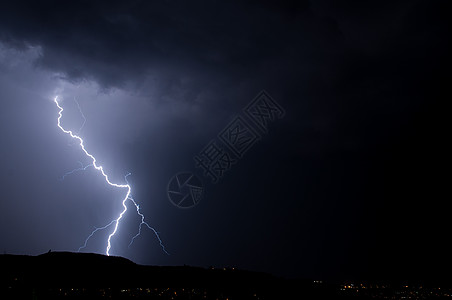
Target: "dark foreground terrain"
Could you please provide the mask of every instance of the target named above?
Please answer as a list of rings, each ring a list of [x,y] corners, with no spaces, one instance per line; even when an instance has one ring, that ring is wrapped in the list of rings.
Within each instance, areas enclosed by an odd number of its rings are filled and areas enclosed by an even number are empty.
[[[124,258],[85,253],[55,252],[34,256],[12,255],[0,255],[0,299],[55,299],[59,298],[78,299],[108,298],[121,299],[143,298],[152,299],[297,299],[300,290],[305,295],[312,299],[312,293],[311,281],[293,281],[275,277],[269,274],[230,269],[207,269],[187,266],[176,267],[145,266],[136,264]]]
[[[150,299],[311,299],[445,299],[452,299],[452,289],[434,284],[417,283],[347,282],[328,284],[322,281],[304,280],[290,280],[263,273],[224,268],[220,269],[208,269],[186,266],[178,267],[145,266],[136,264],[122,257],[110,257],[98,254],[59,252],[52,252],[36,256],[12,255],[0,255],[0,299]]]

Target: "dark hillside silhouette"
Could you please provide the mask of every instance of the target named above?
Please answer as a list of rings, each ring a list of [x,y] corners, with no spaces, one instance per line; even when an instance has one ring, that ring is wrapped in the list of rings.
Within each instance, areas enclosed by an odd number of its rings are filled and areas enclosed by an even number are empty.
[[[1,294],[7,296],[14,296],[37,297],[49,299],[62,297],[81,298],[85,297],[106,296],[123,299],[127,298],[159,296],[159,299],[188,299],[282,299],[302,293],[311,295],[312,289],[309,281],[292,281],[276,277],[269,274],[232,269],[209,269],[187,266],[145,266],[136,264],[122,257],[109,256],[87,253],[50,252],[37,256],[11,255],[0,255],[1,273]]]

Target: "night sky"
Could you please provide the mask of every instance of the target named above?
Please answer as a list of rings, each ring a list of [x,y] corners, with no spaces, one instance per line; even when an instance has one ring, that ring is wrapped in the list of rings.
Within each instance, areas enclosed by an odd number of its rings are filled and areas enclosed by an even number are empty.
[[[66,172],[90,163],[77,144],[57,128],[58,109],[52,100],[58,95],[65,110],[62,120],[63,127],[76,131],[86,122],[80,132],[88,151],[94,155],[114,182],[123,183],[127,172],[133,195],[148,223],[157,230],[170,256],[163,252],[154,233],[145,228],[129,249],[129,241],[137,232],[140,219],[131,204],[112,242],[111,254],[123,256],[141,264],[231,267],[267,272],[288,277],[328,279],[367,278],[428,278],[450,276],[451,261],[448,156],[446,142],[450,139],[448,110],[441,106],[450,96],[447,41],[450,37],[448,1],[77,1],[50,1],[28,2],[16,0],[0,7],[0,165],[0,252],[35,255],[52,250],[77,251],[94,228],[106,225],[120,213],[124,190],[109,187],[93,168],[61,178]],[[219,133],[239,115],[260,137],[215,184],[196,164],[195,158],[212,141],[220,145]],[[183,210],[170,203],[167,193],[169,179],[181,171],[194,173],[201,181],[205,191],[199,204]],[[263,89],[286,113],[267,122],[266,133],[254,126],[243,110]],[[110,228],[96,233],[83,251],[104,253]]]

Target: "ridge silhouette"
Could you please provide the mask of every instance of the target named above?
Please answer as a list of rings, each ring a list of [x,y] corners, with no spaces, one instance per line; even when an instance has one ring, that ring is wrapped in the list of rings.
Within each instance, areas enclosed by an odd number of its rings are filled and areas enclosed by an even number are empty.
[[[305,293],[310,293],[308,281],[296,281],[288,280],[264,273],[224,268],[220,269],[185,266],[150,266],[137,264],[123,257],[89,253],[79,253],[50,251],[36,256],[4,254],[0,256],[1,273],[0,278],[0,299],[21,295],[26,297],[36,293],[45,298],[52,299],[51,293],[75,290],[82,290],[89,294],[83,294],[80,298],[93,296],[94,291],[107,288],[113,296],[127,289],[145,288],[158,290],[167,289],[185,289],[201,289],[212,296],[200,299],[223,299],[218,295],[229,295],[229,299],[282,299],[293,296],[296,289],[303,288]],[[198,299],[192,295],[185,298],[181,296],[173,299]]]

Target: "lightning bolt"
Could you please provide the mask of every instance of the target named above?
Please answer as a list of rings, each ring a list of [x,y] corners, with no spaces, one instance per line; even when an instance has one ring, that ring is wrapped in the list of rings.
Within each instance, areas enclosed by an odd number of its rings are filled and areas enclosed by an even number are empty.
[[[152,230],[159,241],[160,245],[165,253],[169,255],[165,248],[157,231],[147,223],[144,221],[145,219],[144,215],[140,211],[139,206],[131,196],[131,187],[126,178],[131,174],[129,172],[125,177],[126,184],[119,184],[111,182],[108,176],[105,172],[102,166],[98,165],[95,157],[86,150],[83,139],[81,137],[69,130],[64,129],[61,124],[62,114],[64,110],[58,101],[58,96],[55,96],[54,101],[59,110],[58,115],[57,124],[61,131],[69,135],[73,139],[77,140],[81,149],[84,153],[93,162],[86,167],[79,168],[65,174],[62,178],[79,170],[85,170],[88,166],[92,166],[101,173],[107,183],[111,186],[118,188],[128,190],[122,201],[123,209],[117,218],[113,220],[108,224],[102,227],[95,228],[87,238],[83,246],[81,246],[78,250],[85,248],[89,240],[97,231],[105,229],[114,224],[114,229],[109,235],[107,240],[106,255],[109,256],[111,247],[111,240],[116,233],[119,227],[120,221],[127,210],[127,206],[126,204],[127,200],[131,201],[135,205],[137,213],[141,218],[141,221],[138,232],[132,239],[129,246],[133,243],[134,239],[141,234],[141,229],[143,225]],[[80,107],[77,102],[79,110],[81,111]]]
[[[137,213],[141,218],[141,223],[139,224],[139,228],[138,232],[131,240],[128,247],[130,248],[134,241],[141,233],[141,229],[143,225],[147,227],[148,229],[152,230],[159,241],[160,245],[165,253],[168,255],[170,254],[166,251],[162,241],[159,236],[158,232],[146,222],[145,221],[145,217],[140,211],[139,205],[134,200],[130,194],[128,200],[132,201],[136,208]],[[128,185],[127,177],[131,174],[130,173],[125,176],[125,180]]]
[[[85,166],[84,167],[82,162],[78,161],[80,167],[67,172],[60,178],[60,181],[63,181],[65,178],[67,176],[80,171],[84,171],[89,167],[93,165],[91,164],[89,164]],[[79,103],[74,96],[73,100],[76,104],[80,114],[83,120],[82,124],[76,133],[76,135],[80,135],[80,133],[84,126],[86,122],[86,118],[81,108]],[[72,142],[67,145],[72,146],[73,146]]]
[[[79,162],[80,167],[67,172],[59,179],[62,181],[64,180],[66,176],[70,175],[76,172],[83,171],[84,171],[88,168],[94,165],[90,164],[89,164],[85,166],[83,166],[82,162],[79,161],[78,164]]]
[[[86,118],[81,108],[79,103],[76,99],[75,96],[74,99],[73,99],[77,106],[81,116],[83,119],[82,125],[81,126],[77,132],[77,135],[79,135],[84,126],[86,122]]]

